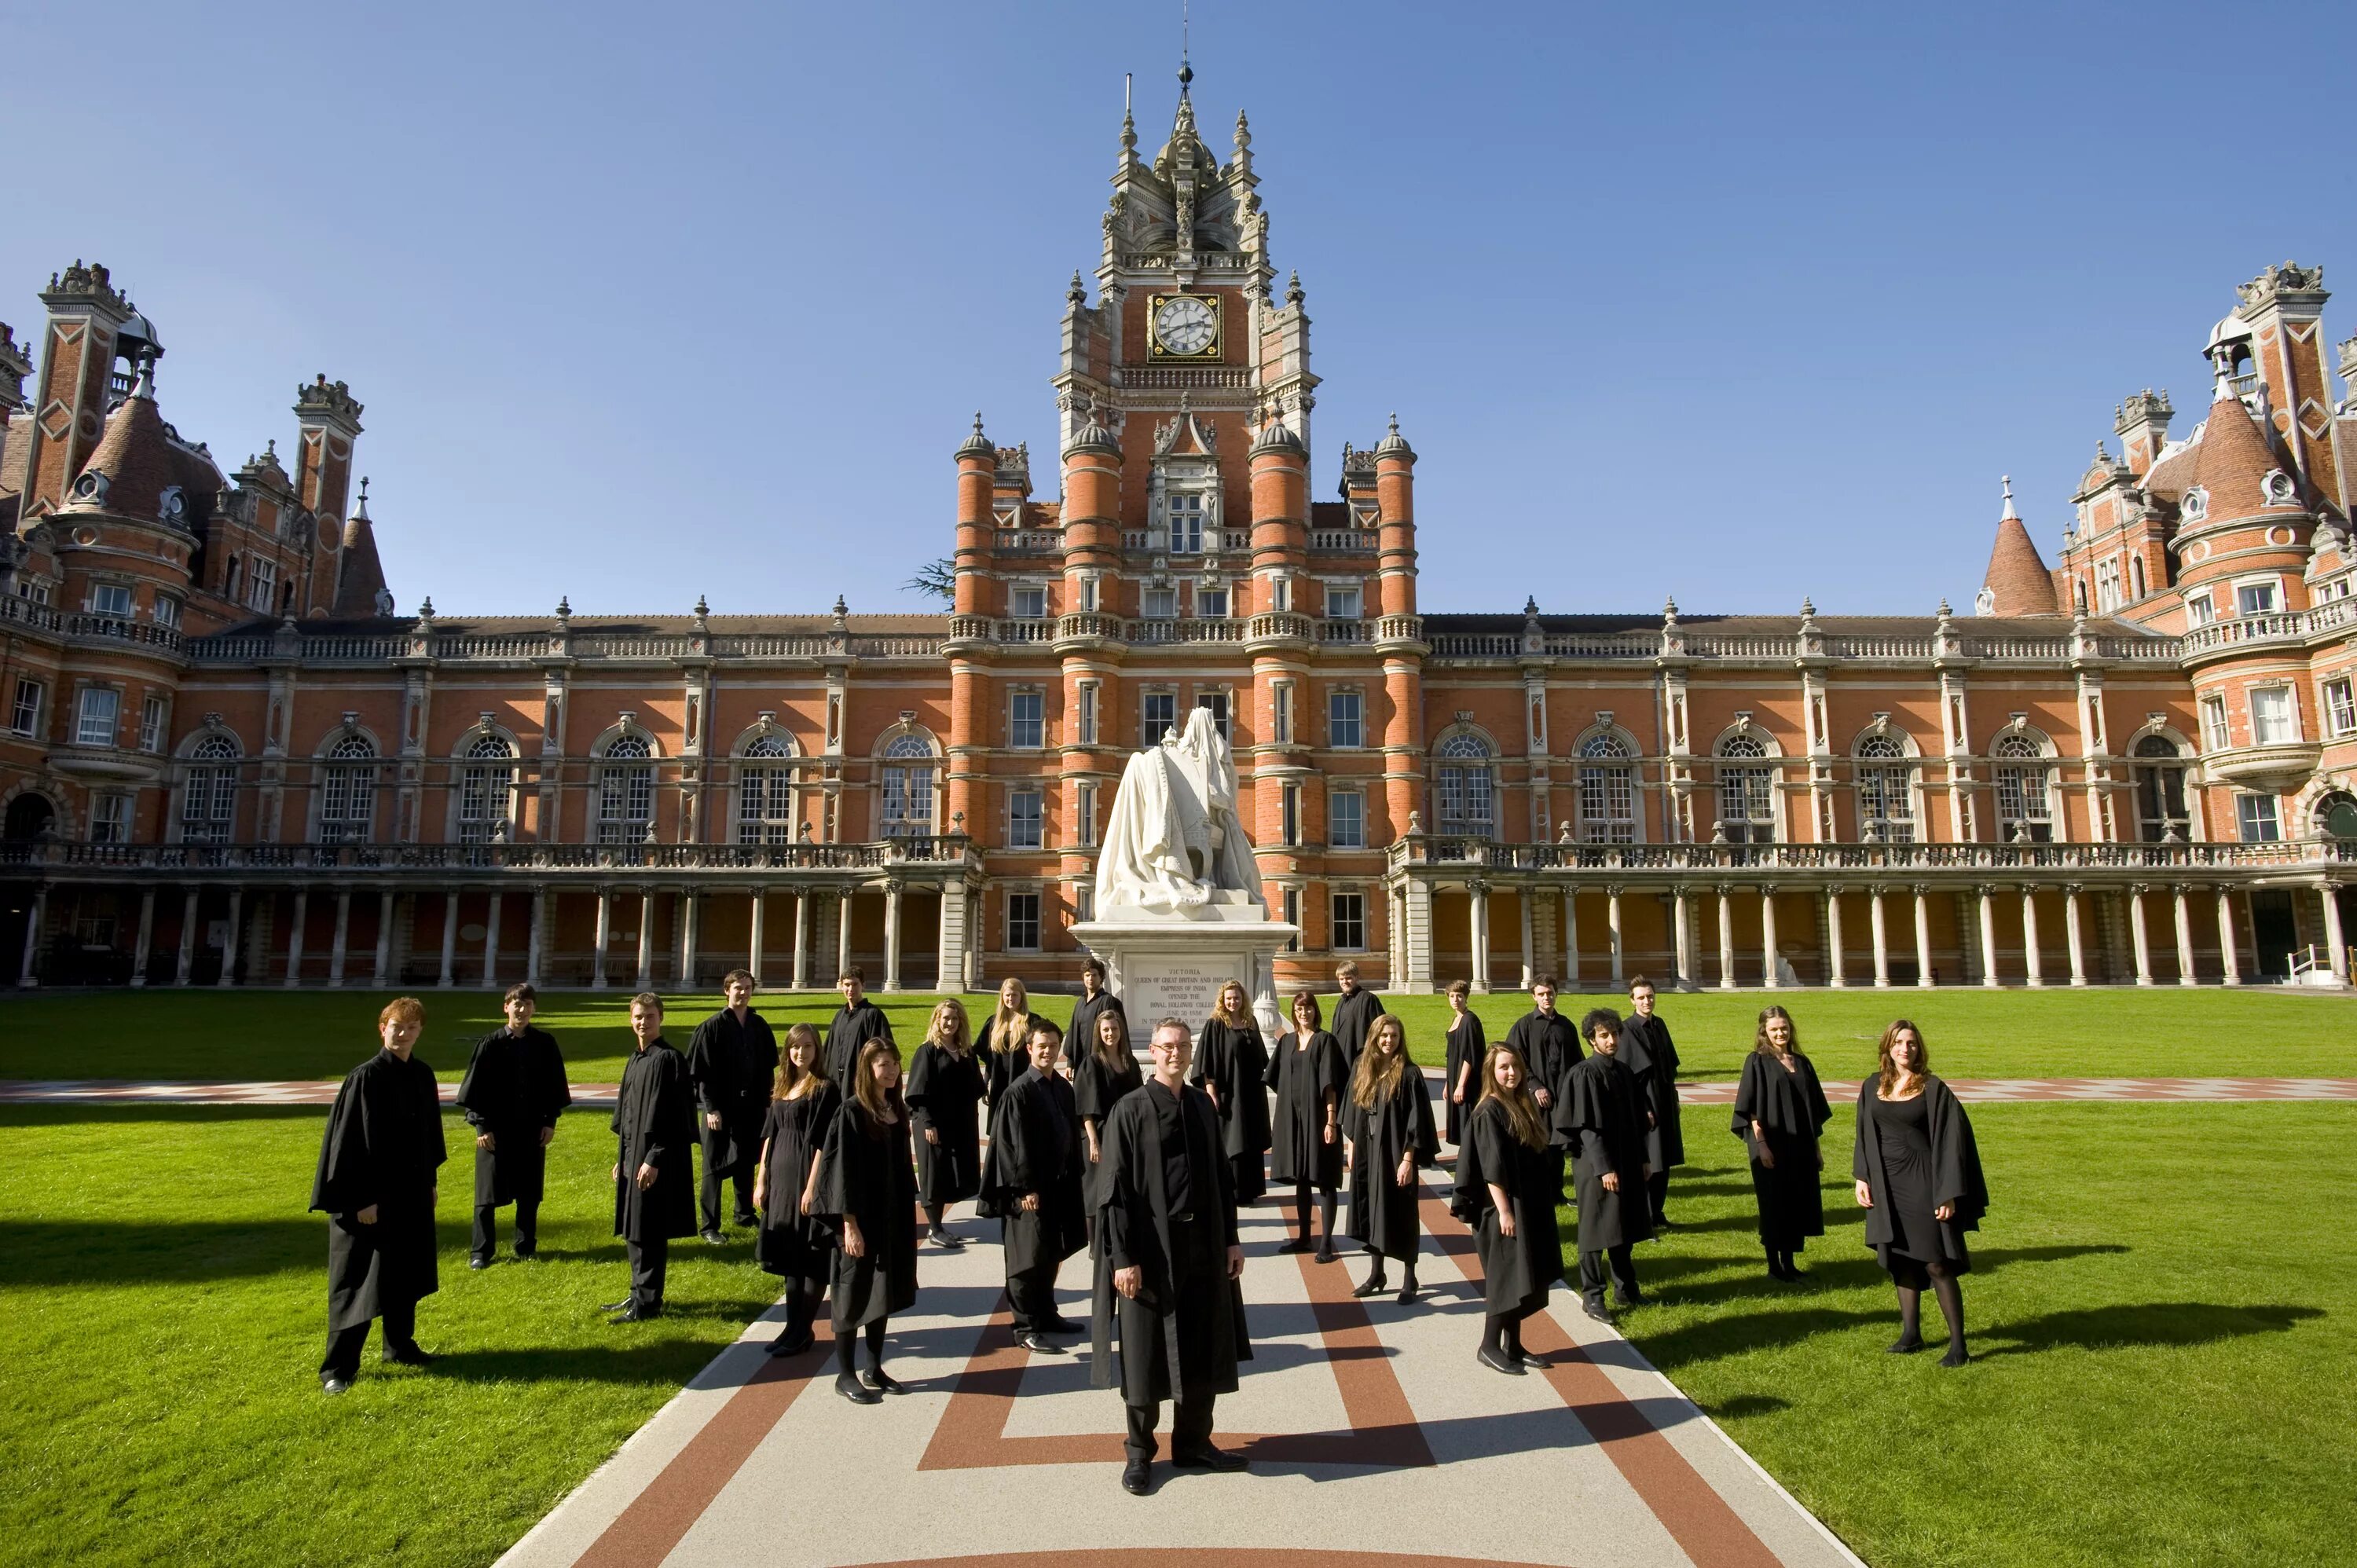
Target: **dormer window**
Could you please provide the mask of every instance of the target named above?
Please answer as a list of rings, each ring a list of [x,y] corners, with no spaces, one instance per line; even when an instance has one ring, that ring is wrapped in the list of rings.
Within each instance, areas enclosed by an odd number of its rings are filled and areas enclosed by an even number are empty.
[[[2272,506],[2288,506],[2296,503],[2295,485],[2289,476],[2278,469],[2270,471],[2262,480],[2262,489],[2266,504]]]
[[[2200,487],[2194,487],[2185,491],[2181,503],[2181,513],[2184,521],[2190,522],[2201,521],[2206,518],[2207,499],[2206,490]]]

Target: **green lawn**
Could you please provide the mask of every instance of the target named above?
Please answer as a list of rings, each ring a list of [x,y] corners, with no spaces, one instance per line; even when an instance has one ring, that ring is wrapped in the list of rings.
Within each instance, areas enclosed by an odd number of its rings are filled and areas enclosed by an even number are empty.
[[[1825,1077],[1855,1078],[1870,1069],[1879,1032],[1894,1016],[1910,1016],[1924,1030],[1936,1069],[1950,1077],[2075,1076],[2357,1076],[2357,1005],[2341,995],[2167,988],[2140,991],[1807,991],[1778,993]],[[0,1079],[337,1079],[375,1048],[374,1015],[392,993],[199,990],[0,994]],[[1732,1079],[1750,1045],[1765,993],[1706,992],[1663,999],[1690,1079]],[[557,1035],[576,1081],[614,1081],[628,1048],[627,992],[550,993],[539,1020]],[[425,992],[428,1018],[418,1053],[454,1082],[476,1037],[499,1023],[498,999],[487,992]],[[1394,997],[1418,1060],[1438,1065],[1448,1012],[1441,997]],[[780,1028],[801,1020],[823,1026],[837,1005],[833,993],[769,993],[757,1004]],[[913,993],[880,998],[904,1046],[914,1047],[937,997]],[[1530,1005],[1518,993],[1474,999],[1493,1041]],[[707,995],[670,997],[671,1033],[678,1045],[720,999]],[[1626,1004],[1620,996],[1565,997],[1566,1012]],[[1039,1011],[1068,1020],[1071,996],[1040,996]],[[993,998],[977,994],[964,999],[979,1025]]]

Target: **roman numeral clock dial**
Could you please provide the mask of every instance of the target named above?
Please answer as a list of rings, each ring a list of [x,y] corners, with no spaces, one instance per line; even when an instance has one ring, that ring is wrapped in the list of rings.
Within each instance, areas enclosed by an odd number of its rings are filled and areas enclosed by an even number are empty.
[[[1149,357],[1160,359],[1216,360],[1221,355],[1219,299],[1215,296],[1179,295],[1153,296],[1149,302]]]

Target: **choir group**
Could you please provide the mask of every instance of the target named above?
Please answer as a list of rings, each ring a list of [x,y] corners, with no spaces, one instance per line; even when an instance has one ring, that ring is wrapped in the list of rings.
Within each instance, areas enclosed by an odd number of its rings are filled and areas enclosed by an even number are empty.
[[[1170,1017],[1149,1026],[1142,1069],[1124,1006],[1092,960],[1069,1036],[1008,979],[977,1037],[963,1002],[941,1001],[906,1069],[888,1021],[850,970],[827,1031],[796,1023],[780,1041],[751,1003],[754,977],[738,970],[683,1055],[664,1038],[662,998],[642,993],[629,1008],[634,1044],[614,1110],[614,1231],[627,1244],[630,1294],[602,1309],[627,1324],[662,1314],[670,1241],[694,1234],[723,1243],[723,1213],[755,1234],[758,1262],[782,1280],[787,1320],[770,1354],[809,1350],[821,1302],[830,1303],[838,1394],[865,1405],[903,1390],[884,1366],[889,1318],[914,1305],[920,1245],[963,1249],[944,1215],[960,1202],[999,1222],[1014,1337],[1032,1353],[1063,1353],[1055,1337],[1091,1332],[1094,1381],[1121,1387],[1129,1415],[1124,1487],[1145,1491],[1162,1401],[1173,1401],[1172,1463],[1179,1468],[1243,1469],[1245,1460],[1211,1444],[1213,1403],[1250,1356],[1236,1210],[1272,1194],[1293,1211],[1295,1233],[1277,1250],[1336,1261],[1338,1197],[1348,1188],[1347,1235],[1369,1255],[1360,1298],[1387,1291],[1395,1262],[1402,1305],[1416,1301],[1424,1179],[1447,1139],[1458,1149],[1449,1211],[1475,1232],[1486,1307],[1478,1360],[1508,1376],[1542,1365],[1520,1332],[1565,1273],[1557,1216],[1570,1176],[1583,1309],[1599,1321],[1642,1299],[1633,1247],[1666,1227],[1670,1170],[1684,1162],[1674,1042],[1646,980],[1630,985],[1631,1015],[1597,1008],[1573,1025],[1546,976],[1532,986],[1533,1008],[1491,1047],[1461,981],[1451,986],[1439,1118],[1398,1017],[1344,964],[1329,1028],[1315,993],[1291,997],[1288,1029],[1266,1042],[1242,983],[1229,982],[1200,1026]],[[382,1051],[348,1075],[330,1114],[310,1207],[329,1215],[330,1334],[319,1377],[328,1394],[350,1386],[372,1319],[382,1318],[386,1360],[430,1363],[414,1338],[415,1302],[436,1288],[433,1206],[445,1145],[435,1076],[413,1053],[425,1010],[405,997],[381,1014]],[[1959,1278],[1988,1198],[1968,1117],[1930,1067],[1921,1032],[1902,1019],[1886,1030],[1858,1099],[1852,1175],[1871,1245],[1898,1290],[1901,1353],[1921,1348],[1920,1294],[1933,1290],[1950,1332],[1944,1367],[1966,1360]],[[548,1144],[571,1098],[557,1043],[533,1025],[534,990],[519,984],[505,998],[507,1024],[477,1045],[457,1097],[477,1145],[470,1268],[490,1265],[500,1208],[513,1205],[513,1254],[533,1256]],[[1743,1069],[1729,1130],[1746,1144],[1769,1275],[1794,1280],[1807,1237],[1824,1235],[1820,1136],[1832,1113],[1789,1012],[1768,1006]],[[1091,1325],[1059,1315],[1054,1286],[1062,1261],[1085,1250],[1093,1262]]]

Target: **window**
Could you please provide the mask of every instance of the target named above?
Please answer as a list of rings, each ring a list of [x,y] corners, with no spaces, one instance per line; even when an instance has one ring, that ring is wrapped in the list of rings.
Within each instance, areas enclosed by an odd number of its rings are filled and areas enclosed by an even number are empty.
[[[1010,790],[1008,844],[1009,848],[1035,850],[1043,848],[1043,800],[1041,792],[1034,788]]]
[[[1867,736],[1858,746],[1856,779],[1860,834],[1867,842],[1905,843],[1913,842],[1912,799],[1912,769],[1901,742],[1887,734]]]
[[[1301,950],[1298,931],[1301,919],[1301,894],[1299,888],[1288,887],[1281,891],[1281,906],[1283,921],[1296,928],[1297,934],[1288,940],[1285,950],[1290,952]]]
[[[223,596],[235,601],[239,596],[241,564],[240,557],[232,553],[227,557],[224,567],[222,588]]]
[[[2323,703],[2328,731],[2333,737],[2344,737],[2357,733],[2357,698],[2352,698],[2352,680],[2345,677],[2327,682],[2322,687]]]
[[[887,745],[882,773],[882,832],[885,837],[923,836],[934,832],[937,761],[931,743],[920,736],[902,735]]]
[[[2269,746],[2297,744],[2300,738],[2298,723],[2290,688],[2283,686],[2254,688],[2249,693],[2254,746]]]
[[[150,694],[143,700],[139,744],[139,748],[145,752],[156,753],[162,750],[165,743],[167,709],[165,699],[159,695]]]
[[[328,749],[322,780],[318,843],[367,843],[372,836],[377,764],[375,745],[364,736],[350,735],[339,740]]]
[[[133,615],[133,590],[129,585],[118,584],[100,584],[93,587],[91,609],[93,614],[103,617],[126,619]]]
[[[17,735],[30,737],[38,735],[45,688],[41,682],[19,677],[15,691],[11,728]]]
[[[1361,588],[1356,585],[1328,585],[1325,594],[1326,605],[1325,613],[1326,618],[1355,620],[1361,617]]]
[[[1294,687],[1290,681],[1279,681],[1272,684],[1271,738],[1274,745],[1292,746],[1294,737],[1293,709]]]
[[[153,614],[155,623],[159,627],[177,628],[180,620],[180,605],[178,599],[159,594],[156,596]]]
[[[627,734],[617,737],[606,747],[598,773],[597,792],[597,842],[608,844],[636,843],[645,841],[651,822],[654,772],[651,743],[643,736]]]
[[[2163,736],[2148,735],[2136,742],[2132,754],[2138,817],[2138,837],[2142,842],[2159,843],[2169,837],[2172,827],[2180,838],[2188,835],[2184,767],[2176,743]]]
[[[492,840],[500,825],[510,822],[514,776],[513,747],[500,736],[487,734],[479,736],[467,748],[459,771],[458,837],[462,843],[479,843]]]
[[[2033,841],[2048,842],[2052,834],[2047,762],[2038,744],[2026,736],[2015,732],[1999,737],[1993,748],[1998,814],[2004,839],[2010,842],[2025,834]]]
[[[1717,829],[1730,843],[1763,843],[1774,841],[1774,773],[1765,742],[1755,735],[1744,734],[1728,737],[1719,747],[1716,774],[1717,788]]]
[[[1075,919],[1082,923],[1094,919],[1093,895],[1093,882],[1083,880],[1073,885],[1072,895]]]
[[[1201,618],[1226,618],[1230,614],[1230,593],[1225,586],[1206,586],[1199,587],[1195,597],[1196,614]]]
[[[237,784],[236,748],[227,737],[214,734],[199,742],[189,752],[181,813],[182,842],[203,843],[228,843],[232,828]]]
[[[1577,804],[1580,839],[1589,843],[1634,843],[1636,834],[1633,757],[1627,743],[1609,734],[1597,734],[1582,745],[1577,779]]]
[[[1169,528],[1169,549],[1172,553],[1201,553],[1203,547],[1203,532],[1206,498],[1200,492],[1173,492],[1167,497],[1166,501]]]
[[[89,746],[112,746],[115,744],[120,709],[120,693],[113,689],[102,687],[87,687],[81,693],[76,736],[77,744]]]
[[[2203,748],[2207,751],[2214,752],[2229,749],[2231,743],[2227,714],[2223,696],[2213,694],[2201,697],[2201,707]]]
[[[1166,690],[1144,692],[1141,695],[1141,746],[1149,747],[1156,745],[1176,726],[1177,693]]]
[[[47,606],[51,603],[52,586],[48,580],[19,575],[17,592],[20,596],[34,604]]]
[[[2275,613],[2278,607],[2276,581],[2270,580],[2236,584],[2235,588],[2237,616],[2249,616]]]
[[[1230,737],[1230,696],[1225,691],[1218,692],[1198,692],[1196,705],[1212,713],[1215,730],[1223,738]]]
[[[1270,607],[1272,611],[1279,613],[1290,612],[1292,607],[1291,582],[1288,577],[1279,575],[1269,578]]]
[[[2346,791],[2336,790],[2322,796],[2314,807],[2314,821],[2319,835],[2345,841],[2357,840],[2357,796]]]
[[[1095,574],[1082,575],[1076,579],[1077,610],[1083,613],[1093,613],[1099,609],[1099,584]]]
[[[2098,562],[2095,566],[2096,608],[2101,614],[2115,610],[2121,603],[2120,571],[2117,558],[2110,558]]]
[[[1329,801],[1329,843],[1334,848],[1358,849],[1365,847],[1365,795],[1358,789],[1337,789],[1330,794]]]
[[[1335,748],[1358,748],[1363,746],[1362,694],[1354,691],[1334,691],[1329,694],[1329,745]]]
[[[2237,813],[2241,840],[2245,843],[2277,843],[2281,837],[2277,799],[2272,795],[2244,794],[2237,796]]]
[[[1177,591],[1175,587],[1164,586],[1145,588],[1142,595],[1142,614],[1145,618],[1161,620],[1175,619],[1177,615]]]
[[[1037,690],[1018,690],[1010,693],[1008,740],[1011,747],[1038,749],[1044,746],[1044,693]]]
[[[2214,597],[2207,592],[2187,597],[2186,604],[2190,627],[2199,627],[2210,624],[2215,619],[2216,608]]]
[[[95,844],[121,843],[128,841],[130,797],[116,792],[96,795],[92,803],[90,842]]]
[[[1081,682],[1077,688],[1075,724],[1075,741],[1082,745],[1094,745],[1098,742],[1101,686],[1096,681]]]
[[[275,600],[277,579],[277,566],[274,561],[265,558],[256,558],[250,563],[247,602],[253,608],[266,613],[272,610]]]
[[[2142,599],[2147,594],[2147,577],[2143,559],[2139,556],[2131,556],[2128,563],[2130,593],[2133,599]]]
[[[1440,744],[1437,775],[1439,832],[1490,837],[1494,826],[1494,779],[1489,743],[1478,735],[1462,731]]]
[[[1362,893],[1338,893],[1332,895],[1332,948],[1337,950],[1360,950],[1366,948],[1365,897]]]
[[[1038,892],[1010,892],[1006,898],[1006,946],[1011,950],[1038,950],[1040,947],[1040,917],[1041,897]]]
[[[1097,847],[1097,785],[1092,782],[1082,782],[1076,786],[1076,826],[1079,846],[1084,848]]]
[[[1041,585],[1017,585],[1010,589],[1010,614],[1014,618],[1029,619],[1043,619],[1047,614],[1047,588]]]
[[[1297,846],[1300,843],[1300,789],[1297,783],[1286,782],[1281,786],[1281,843],[1286,846]]]

